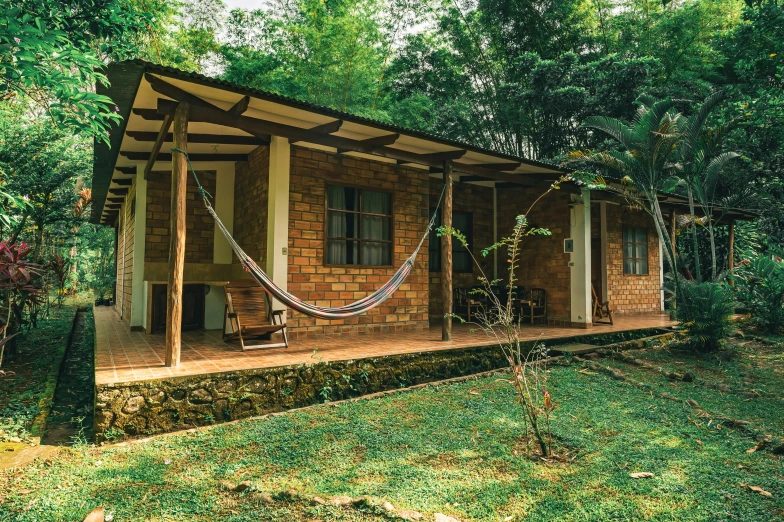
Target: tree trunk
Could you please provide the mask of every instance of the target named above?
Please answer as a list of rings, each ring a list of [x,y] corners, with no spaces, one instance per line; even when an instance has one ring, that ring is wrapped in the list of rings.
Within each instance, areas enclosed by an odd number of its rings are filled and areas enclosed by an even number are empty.
[[[688,196],[691,221],[690,231],[693,239],[693,251],[696,281],[701,282],[702,278],[700,265],[698,241],[697,235],[696,224],[695,209],[693,192],[691,186],[687,185]]]

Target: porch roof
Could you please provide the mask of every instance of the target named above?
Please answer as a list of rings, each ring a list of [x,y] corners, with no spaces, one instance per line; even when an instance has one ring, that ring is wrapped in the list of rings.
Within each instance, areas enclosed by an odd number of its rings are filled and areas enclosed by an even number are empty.
[[[110,87],[98,85],[97,92],[109,96],[116,104],[123,121],[110,134],[110,146],[96,141],[93,180],[93,207],[91,221],[112,224],[116,213],[104,207],[110,189],[120,196],[139,164],[146,165],[151,155],[158,161],[168,161],[172,139],[167,122],[172,112],[173,102],[189,102],[193,108],[190,119],[188,151],[193,160],[202,162],[243,161],[255,147],[269,142],[270,135],[286,136],[291,142],[346,154],[437,171],[445,160],[453,160],[453,170],[466,181],[475,182],[485,180],[544,187],[569,170],[550,164],[501,153],[470,144],[346,113],[272,93],[245,87],[221,80],[137,60],[109,64],[107,72]],[[149,163],[148,169],[169,170],[170,165]]]

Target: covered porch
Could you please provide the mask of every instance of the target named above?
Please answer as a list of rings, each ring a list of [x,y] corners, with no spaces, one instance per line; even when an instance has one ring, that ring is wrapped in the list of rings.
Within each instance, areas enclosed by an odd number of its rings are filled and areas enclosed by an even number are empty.
[[[398,355],[495,346],[496,341],[469,324],[453,324],[452,341],[441,341],[441,324],[433,324],[430,328],[414,329],[381,325],[365,333],[337,333],[293,340],[288,348],[273,348],[262,350],[242,351],[238,343],[225,343],[218,331],[183,332],[180,365],[168,368],[165,364],[165,335],[132,331],[113,309],[108,307],[95,307],[96,333],[96,384],[100,387],[182,377],[299,365],[379,358]],[[525,325],[521,327],[522,340],[564,343],[569,339],[587,335],[600,335],[668,327],[674,324],[666,314],[642,314],[618,317],[613,325],[598,325],[589,331],[573,328],[548,325]]]

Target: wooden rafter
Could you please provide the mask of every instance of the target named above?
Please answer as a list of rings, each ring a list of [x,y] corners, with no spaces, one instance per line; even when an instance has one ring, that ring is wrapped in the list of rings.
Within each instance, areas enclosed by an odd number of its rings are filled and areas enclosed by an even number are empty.
[[[244,145],[256,146],[269,144],[269,139],[265,140],[255,136],[245,136],[221,134],[188,134],[188,143]],[[156,140],[158,133],[142,131],[126,131],[127,136],[137,141],[148,142],[153,142]],[[173,133],[168,133],[164,139],[164,143],[173,143]]]
[[[137,171],[137,167],[133,166],[129,166],[127,167],[115,167],[115,169],[123,174],[130,175],[135,175]]]
[[[203,154],[196,153],[188,155],[192,161],[213,161],[211,162],[228,161],[232,162],[241,161],[247,161],[248,154],[231,154],[209,153]],[[120,154],[131,160],[140,161],[148,161],[151,157],[150,152],[121,151]],[[157,156],[157,161],[162,162],[171,161],[172,157],[172,153],[159,153]]]
[[[166,115],[156,138],[144,169],[144,179],[147,179],[149,174],[152,170],[154,164],[158,157],[163,144],[173,121],[173,115]]]
[[[233,115],[237,116],[243,114],[248,109],[250,100],[250,96],[245,96],[232,106],[227,112]],[[188,138],[190,142],[190,135]]]
[[[317,133],[326,134],[331,134],[337,132],[341,127],[344,121],[339,119],[330,122],[312,127],[307,130]]]
[[[128,194],[129,190],[128,188],[109,188],[109,193],[119,196],[123,196]]]
[[[133,182],[133,179],[121,178],[117,178],[119,179],[112,179],[112,183],[113,183],[120,186],[131,186]]]

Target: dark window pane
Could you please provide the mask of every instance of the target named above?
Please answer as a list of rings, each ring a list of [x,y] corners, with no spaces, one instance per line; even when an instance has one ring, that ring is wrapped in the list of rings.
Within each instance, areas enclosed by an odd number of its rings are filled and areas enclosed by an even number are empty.
[[[633,261],[629,259],[625,259],[624,262],[624,273],[627,274],[634,274],[634,261]]]
[[[356,211],[357,209],[358,198],[357,189],[345,187],[333,186],[328,186],[327,188],[328,198],[328,208],[332,209],[349,210]]]
[[[636,263],[636,271],[635,273],[640,275],[644,275],[648,274],[648,264],[647,260],[643,259],[644,260],[638,260]]]
[[[391,243],[384,243],[362,242],[362,261],[363,265],[373,266],[384,265],[391,265]]]
[[[391,218],[387,218],[375,216],[362,215],[362,230],[361,239],[390,240]]]
[[[362,212],[377,214],[384,214],[391,215],[391,198],[390,194],[370,191],[362,191]]]
[[[636,242],[639,243],[647,243],[647,230],[644,228],[636,228]]]
[[[327,264],[358,264],[358,245],[356,241],[332,240],[328,240],[327,245]]]
[[[464,249],[461,251],[453,252],[453,270],[456,272],[472,272],[471,259],[467,251]]]
[[[354,238],[358,237],[359,228],[358,225],[358,215],[351,213],[332,211],[328,212],[328,220],[327,233],[328,237],[341,237]]]

